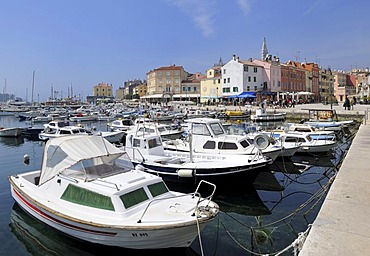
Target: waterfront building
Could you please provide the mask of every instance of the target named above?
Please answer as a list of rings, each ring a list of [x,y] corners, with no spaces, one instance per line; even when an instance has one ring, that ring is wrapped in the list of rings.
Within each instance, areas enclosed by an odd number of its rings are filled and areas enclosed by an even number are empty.
[[[320,69],[318,65],[319,64],[313,63],[304,62],[303,64],[302,62],[302,67],[309,72],[309,79],[311,83],[309,84],[312,86],[312,90],[309,92],[312,92],[316,101],[319,101],[319,71]]]
[[[334,94],[337,100],[341,102],[345,100],[346,94],[346,80],[347,82],[346,74],[345,72],[340,70],[335,70],[337,71],[333,71],[334,81],[333,79],[333,84]]]
[[[142,98],[172,98],[173,94],[181,94],[181,81],[186,80],[189,75],[189,73],[185,71],[182,66],[171,65],[173,66],[167,66],[158,68],[150,71],[146,73],[147,81],[147,95]]]
[[[283,64],[280,65],[281,71],[281,91],[286,92],[292,93],[295,92],[310,92],[310,87],[308,86],[307,88],[306,77],[306,70],[302,67],[301,63],[289,60],[286,64],[281,63]]]
[[[120,86],[116,91],[116,100],[129,99],[137,98],[137,97],[146,95],[146,88],[145,81],[143,81],[139,79],[135,79],[133,80],[129,80],[124,82],[123,86]],[[138,86],[142,86],[140,87],[138,89]]]
[[[356,92],[360,101],[367,101],[367,99],[370,95],[370,72],[369,68],[361,69],[359,69],[355,68],[357,69],[352,69],[350,73],[351,74],[355,75],[356,79],[356,83],[357,89],[356,87]]]
[[[281,90],[281,71],[279,58],[275,56],[268,55],[264,61],[256,59],[252,62],[258,65],[263,67],[262,72],[263,86],[262,90],[264,91],[273,92],[277,92]]]
[[[139,95],[137,96],[142,97],[146,95],[147,93],[147,85],[144,83],[137,85],[133,88],[134,90],[134,95]]]
[[[111,84],[110,85],[105,83],[99,83],[99,84],[94,86],[93,89],[93,96],[100,97],[104,96],[105,97],[113,97],[113,88]]]
[[[222,67],[221,81],[222,87],[222,95],[225,96],[239,95],[240,93],[247,92],[254,92],[256,93],[263,90],[263,66],[257,65],[251,58],[246,61],[242,61],[234,54],[232,59]]]
[[[322,102],[327,103],[331,101],[331,102],[335,102],[334,101],[333,97],[334,93],[333,85],[334,77],[332,73],[329,69],[320,69],[319,74],[319,101]],[[330,95],[332,95],[332,98],[330,98]]]
[[[220,63],[216,64],[211,68],[206,71],[206,76],[202,78],[200,82],[201,86],[200,94],[200,102],[203,103],[218,103],[219,101],[219,97],[222,97],[221,70],[223,64],[220,58]]]
[[[181,94],[174,94],[173,97],[177,100],[183,100],[189,101],[200,102],[200,95],[201,85],[200,83],[201,79],[207,77],[199,72],[194,73],[196,74],[192,74],[187,77],[187,79],[182,81],[181,84]]]

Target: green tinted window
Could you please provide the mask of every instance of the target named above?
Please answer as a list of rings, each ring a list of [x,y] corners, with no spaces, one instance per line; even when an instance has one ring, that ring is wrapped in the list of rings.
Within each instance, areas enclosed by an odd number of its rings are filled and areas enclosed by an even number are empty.
[[[124,205],[126,209],[131,207],[144,201],[148,199],[148,196],[143,188],[141,188],[120,196],[120,198]]]
[[[165,193],[169,191],[168,190],[164,183],[162,182],[158,182],[160,183],[152,184],[148,186],[149,190],[153,197],[156,197],[157,196]]]
[[[112,203],[111,198],[107,196],[99,194],[90,190],[85,189],[71,184],[69,184],[67,188],[61,197],[61,199],[74,203],[82,205],[101,209],[114,211],[114,207]]]

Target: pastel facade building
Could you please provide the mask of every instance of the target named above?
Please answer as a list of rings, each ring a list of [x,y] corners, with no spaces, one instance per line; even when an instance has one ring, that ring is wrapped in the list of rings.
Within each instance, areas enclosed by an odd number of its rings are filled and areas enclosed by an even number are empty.
[[[185,71],[183,67],[181,66],[172,65],[172,66],[161,67],[150,71],[146,73],[147,81],[147,96],[156,96],[160,97],[164,94],[169,95],[180,94],[182,89],[181,86],[181,82],[187,79],[189,73]]]
[[[201,84],[200,95],[200,101],[201,103],[210,102],[218,102],[220,97],[222,97],[222,86],[221,81],[222,77],[221,75],[222,65],[216,65],[206,71],[206,73],[205,77],[201,79],[200,86]]]
[[[93,87],[93,96],[100,97],[104,96],[109,97],[113,97],[113,86],[110,84],[103,83],[99,83],[99,84]]]
[[[263,67],[254,63],[251,58],[247,61],[243,61],[238,58],[235,54],[232,59],[222,67],[221,80],[222,88],[222,92],[223,96],[237,95],[243,92],[257,92],[263,90]]]

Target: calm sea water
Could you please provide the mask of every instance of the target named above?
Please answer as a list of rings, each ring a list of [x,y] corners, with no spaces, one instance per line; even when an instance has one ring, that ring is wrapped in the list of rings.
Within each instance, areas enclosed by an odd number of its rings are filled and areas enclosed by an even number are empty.
[[[10,193],[10,188],[7,177],[14,174],[34,170],[40,168],[44,142],[22,137],[16,138],[0,138],[0,255],[96,255],[103,254],[149,255],[154,253],[164,253],[180,255],[194,255],[201,254],[201,247],[205,255],[251,255],[251,251],[258,253],[271,253],[278,252],[291,244],[297,237],[298,233],[306,230],[308,224],[312,223],[315,218],[326,195],[328,181],[335,173],[338,165],[351,142],[350,138],[342,138],[333,152],[327,155],[312,155],[298,156],[291,159],[279,159],[266,169],[257,179],[253,187],[241,182],[219,186],[214,199],[220,206],[222,211],[218,218],[208,224],[201,234],[201,243],[198,239],[185,251],[172,250],[148,251],[129,250],[95,245],[75,240],[60,233],[29,216],[15,204]],[[0,126],[9,127],[26,127],[31,125],[24,122],[19,122],[17,118],[12,116],[0,116]],[[103,122],[83,124],[88,127],[94,126],[99,130],[107,130],[107,124]],[[30,157],[30,165],[24,165],[22,157],[27,153]],[[170,185],[172,189],[182,190],[183,188]],[[291,250],[284,255],[293,255]]]

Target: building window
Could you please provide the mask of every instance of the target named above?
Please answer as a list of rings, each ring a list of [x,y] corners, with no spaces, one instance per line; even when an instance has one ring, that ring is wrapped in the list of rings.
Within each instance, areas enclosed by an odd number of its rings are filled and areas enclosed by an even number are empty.
[[[177,69],[174,73],[175,75],[179,75],[179,71]]]
[[[162,72],[158,72],[158,74],[157,72],[158,76],[162,76]]]
[[[220,84],[221,83],[221,79],[218,79],[218,84]]]
[[[195,93],[197,91],[197,87],[195,86],[193,88]]]
[[[209,73],[209,76],[213,75],[212,74],[211,70]]]
[[[238,92],[238,87],[233,87],[233,92]]]
[[[244,71],[247,72],[248,72],[248,66],[244,66]]]
[[[257,73],[257,69],[258,71],[257,67],[254,67],[254,73]]]
[[[257,80],[255,76],[253,80],[254,80],[255,83]]]
[[[170,74],[170,71],[167,71],[166,74],[166,76],[170,76],[171,72]]]
[[[170,85],[171,84],[171,80],[172,79],[168,78],[166,80],[166,85]]]
[[[184,85],[182,88],[182,91],[186,91],[186,89]]]
[[[226,84],[226,77],[224,80],[224,84]]]
[[[254,90],[257,91],[257,86],[254,86]]]
[[[247,86],[247,91],[250,91],[250,86]]]
[[[252,77],[248,76],[248,82],[251,82],[251,78]]]
[[[226,74],[226,69],[223,69],[223,74]]]
[[[230,88],[229,87],[225,87],[221,90],[223,90],[223,93],[229,93],[230,92]]]
[[[230,78],[227,78],[228,83],[230,83]]]

